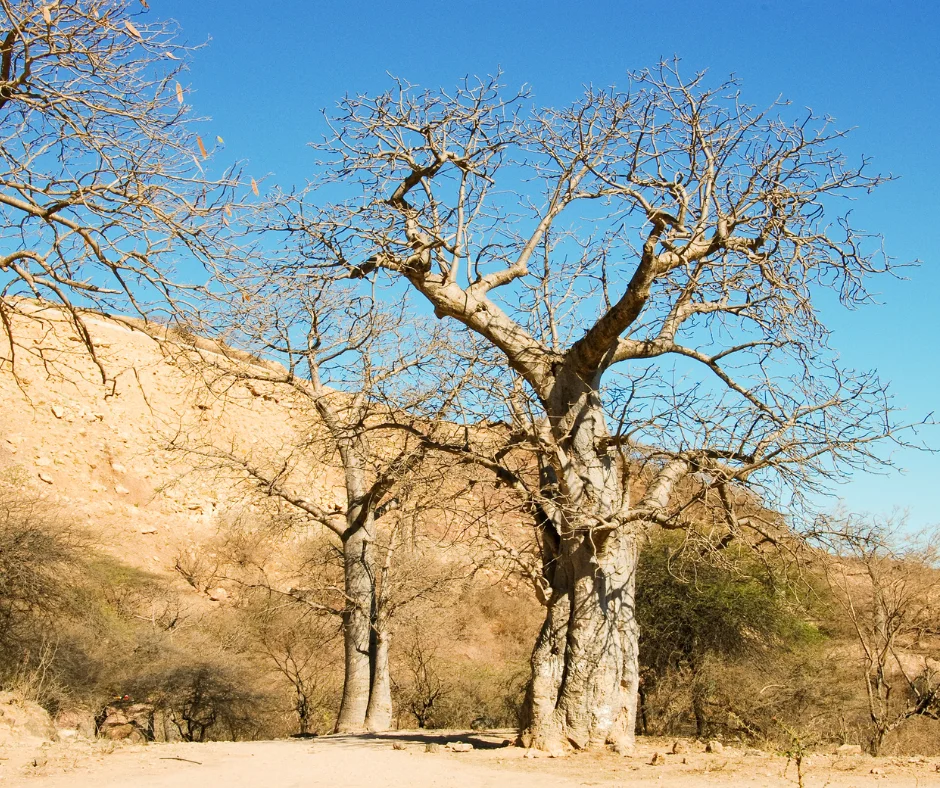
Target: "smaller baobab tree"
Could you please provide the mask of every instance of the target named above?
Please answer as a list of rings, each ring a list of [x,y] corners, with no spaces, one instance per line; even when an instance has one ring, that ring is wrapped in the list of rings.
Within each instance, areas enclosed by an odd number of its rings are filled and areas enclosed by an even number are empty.
[[[940,721],[940,653],[925,650],[921,641],[940,632],[940,534],[934,529],[918,533],[911,532],[904,517],[894,517],[884,520],[853,515],[836,515],[818,518],[814,537],[830,551],[824,566],[826,578],[835,600],[844,613],[861,653],[861,674],[865,689],[870,727],[869,750],[872,755],[880,755],[886,736],[919,715]]]
[[[205,324],[227,342],[283,364],[244,362],[244,354],[202,353],[202,368],[216,377],[208,385],[222,393],[238,381],[288,393],[296,405],[289,419],[297,440],[265,448],[193,444],[192,439],[175,441],[181,448],[210,462],[241,470],[259,491],[288,505],[338,538],[342,555],[345,680],[337,731],[384,730],[392,721],[391,681],[387,672],[391,614],[390,567],[395,551],[400,510],[421,503],[423,487],[440,485],[441,469],[428,467],[429,437],[448,428],[446,418],[453,412],[459,380],[442,365],[443,333],[419,343],[407,319],[404,303],[380,304],[382,294],[361,298],[341,283],[298,277],[288,261],[272,259],[260,267],[216,268],[221,289],[230,296]],[[336,496],[325,479],[334,470],[343,494]]]
[[[75,0],[44,3],[33,0],[0,0],[0,240],[0,322],[8,346],[7,359],[12,365],[16,354],[14,316],[42,319],[34,298],[61,306],[106,379],[81,310],[132,311],[146,317],[156,308],[171,316],[182,310],[180,281],[174,281],[173,264],[199,267],[218,254],[234,254],[227,222],[237,209],[238,172],[231,168],[215,178],[207,174],[209,151],[196,133],[181,81],[192,50],[181,43],[175,23],[150,20],[147,3],[130,0]]]

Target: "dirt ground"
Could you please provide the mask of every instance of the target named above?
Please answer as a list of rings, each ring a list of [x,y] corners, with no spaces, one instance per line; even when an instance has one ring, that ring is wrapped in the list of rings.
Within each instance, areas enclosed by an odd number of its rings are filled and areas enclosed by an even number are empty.
[[[542,788],[546,786],[658,786],[669,788],[704,786],[797,786],[796,766],[781,755],[727,747],[721,754],[705,753],[700,745],[687,743],[689,753],[669,754],[673,741],[641,739],[633,756],[623,757],[610,753],[581,754],[563,758],[533,757],[523,749],[508,746],[508,734],[400,732],[374,736],[331,736],[303,740],[194,744],[119,745],[78,740],[48,744],[34,755],[0,762],[0,784],[56,788],[114,788],[131,785],[137,788],[257,788],[407,788]],[[803,768],[805,786],[842,788],[873,785],[905,787],[940,785],[940,758],[873,758],[857,755],[813,754]],[[447,747],[457,741],[473,743],[473,751],[455,752]]]

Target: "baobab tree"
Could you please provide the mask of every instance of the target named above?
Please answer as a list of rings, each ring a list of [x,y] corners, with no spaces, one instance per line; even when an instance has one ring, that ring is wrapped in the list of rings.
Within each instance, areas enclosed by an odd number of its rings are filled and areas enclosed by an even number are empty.
[[[0,0],[0,235],[4,248],[0,258],[0,315],[11,365],[18,350],[12,321],[17,314],[36,321],[49,300],[63,309],[106,379],[83,317],[83,310],[134,312],[145,317],[158,308],[168,317],[182,309],[182,278],[197,279],[199,267],[217,254],[233,254],[227,223],[237,210],[238,171],[229,168],[218,177],[207,175],[210,149],[196,132],[182,81],[191,50],[180,42],[176,23],[150,20],[146,2],[95,0],[44,3],[37,0]],[[194,266],[174,280],[173,266],[181,264]]]
[[[447,442],[454,429],[450,421],[461,384],[459,374],[442,368],[445,331],[419,340],[403,303],[395,303],[390,294],[359,295],[348,283],[321,278],[304,281],[289,245],[250,266],[242,259],[215,262],[216,290],[204,316],[204,332],[266,357],[266,362],[242,352],[231,352],[226,344],[194,343],[192,358],[203,383],[224,400],[238,384],[291,399],[290,437],[248,446],[202,439],[188,425],[173,436],[172,445],[207,467],[240,472],[242,481],[295,512],[304,522],[318,524],[338,539],[342,562],[342,589],[333,588],[332,603],[343,620],[344,686],[336,727],[339,732],[388,729],[393,719],[389,655],[392,621],[398,608],[437,589],[442,581],[437,576],[406,582],[395,566],[403,519],[413,524],[442,512],[447,494],[438,483],[444,470],[428,456],[435,444]],[[335,469],[340,494],[331,488],[325,469]]]
[[[821,297],[850,308],[867,302],[866,278],[890,267],[879,246],[836,213],[837,200],[882,183],[864,161],[852,166],[837,148],[844,134],[809,112],[795,119],[783,103],[759,112],[743,102],[733,81],[711,87],[703,74],[686,81],[671,63],[632,76],[627,90],[588,88],[580,99],[562,109],[533,107],[526,92],[506,95],[496,79],[466,82],[453,93],[419,90],[399,81],[383,95],[346,97],[331,120],[332,135],[319,146],[322,165],[308,192],[285,207],[283,228],[306,238],[307,269],[372,286],[384,276],[424,297],[436,317],[458,325],[501,359],[504,386],[503,416],[543,457],[539,487],[530,498],[541,533],[548,598],[545,624],[535,647],[523,739],[549,751],[609,743],[624,751],[633,745],[638,674],[634,595],[638,542],[649,524],[680,528],[690,516],[689,501],[721,505],[730,526],[760,528],[759,518],[737,520],[738,487],[750,486],[771,504],[793,503],[851,467],[881,462],[875,444],[898,437],[887,392],[874,373],[856,373],[837,366],[819,306]]]

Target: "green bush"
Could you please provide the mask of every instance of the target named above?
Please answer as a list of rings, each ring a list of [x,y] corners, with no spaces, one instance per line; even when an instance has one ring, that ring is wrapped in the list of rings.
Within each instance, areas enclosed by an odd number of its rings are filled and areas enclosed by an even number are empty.
[[[682,534],[658,533],[641,554],[637,579],[637,617],[640,624],[641,702],[639,725],[644,732],[677,733],[693,732],[702,737],[721,731],[749,735],[767,735],[766,724],[749,723],[741,711],[748,704],[726,690],[743,684],[740,675],[732,681],[731,674],[750,668],[766,677],[778,669],[784,672],[805,669],[804,661],[813,657],[813,646],[824,640],[817,627],[809,622],[807,604],[791,583],[783,582],[772,561],[763,560],[747,546],[720,546],[691,542]]]

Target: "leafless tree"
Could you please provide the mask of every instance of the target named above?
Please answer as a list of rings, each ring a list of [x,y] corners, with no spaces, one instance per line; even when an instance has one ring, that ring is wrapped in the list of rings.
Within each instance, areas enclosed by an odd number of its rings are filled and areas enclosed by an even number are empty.
[[[444,679],[435,646],[420,637],[414,637],[405,650],[405,661],[410,674],[407,685],[402,691],[407,709],[414,717],[420,729],[427,728],[433,719],[435,708],[447,694],[449,689],[448,682]]]
[[[18,313],[39,321],[49,299],[65,310],[104,379],[108,379],[83,319],[83,309],[173,315],[184,308],[185,289],[173,284],[172,264],[187,265],[186,279],[193,280],[193,269],[215,255],[233,253],[227,225],[239,210],[238,172],[231,168],[217,177],[210,176],[207,144],[195,132],[182,81],[191,49],[181,44],[175,23],[150,21],[146,3],[132,0],[80,0],[44,3],[39,0],[0,0],[0,233],[4,248],[0,260],[0,317],[7,346],[6,360],[13,365],[17,349],[11,318]]]
[[[825,566],[827,580],[837,602],[843,609],[861,651],[861,665],[867,700],[871,731],[869,749],[872,755],[879,755],[886,736],[917,715],[940,720],[940,660],[919,648],[921,636],[937,632],[937,612],[940,605],[940,535],[935,530],[919,534],[911,533],[904,517],[884,519],[844,515],[820,518],[818,539],[834,553]]]
[[[190,436],[177,438],[176,446],[210,464],[240,469],[250,484],[326,528],[340,540],[343,565],[342,613],[344,620],[345,680],[337,731],[384,730],[392,721],[391,681],[388,672],[389,624],[392,609],[391,566],[402,512],[429,508],[423,493],[428,486],[440,487],[441,471],[428,467],[429,436],[454,430],[445,417],[452,412],[458,378],[452,372],[426,373],[440,361],[441,337],[418,343],[401,304],[381,303],[384,294],[357,295],[346,283],[318,279],[298,288],[295,259],[273,255],[262,267],[248,268],[240,262],[229,271],[217,263],[218,283],[227,296],[210,320],[217,337],[284,364],[247,362],[244,355],[201,354],[201,367],[213,389],[223,395],[234,385],[246,384],[289,393],[298,406],[290,417],[301,438],[265,452],[244,447],[201,444]],[[336,468],[341,474],[345,500],[324,499],[323,481],[312,477],[315,468]]]
[[[581,99],[562,109],[533,107],[527,92],[506,95],[496,79],[464,82],[455,92],[423,91],[399,81],[382,96],[347,96],[332,119],[332,135],[320,145],[321,165],[308,193],[284,197],[277,225],[306,243],[307,273],[350,278],[368,292],[387,279],[423,297],[436,316],[459,325],[497,382],[489,390],[503,396],[493,411],[520,448],[525,442],[541,460],[538,488],[522,485],[539,524],[548,601],[546,621],[534,653],[524,740],[550,750],[610,743],[626,751],[633,745],[638,674],[634,590],[638,540],[650,522],[676,528],[688,521],[690,501],[718,506],[731,528],[762,527],[758,519],[736,520],[736,487],[748,485],[779,506],[807,496],[849,468],[882,462],[874,444],[897,436],[887,391],[874,374],[840,369],[830,349],[820,301],[852,307],[867,302],[866,277],[889,269],[877,241],[854,230],[845,216],[829,219],[841,199],[875,187],[885,179],[847,161],[837,148],[844,134],[810,112],[796,117],[782,104],[762,113],[744,103],[733,81],[711,87],[703,74],[686,80],[669,63],[632,76],[627,90],[588,88]]]
[[[317,710],[323,711],[332,695],[331,662],[327,657],[329,644],[339,636],[338,619],[300,600],[285,598],[269,586],[257,589],[248,611],[253,648],[292,686],[299,734],[317,733]]]

